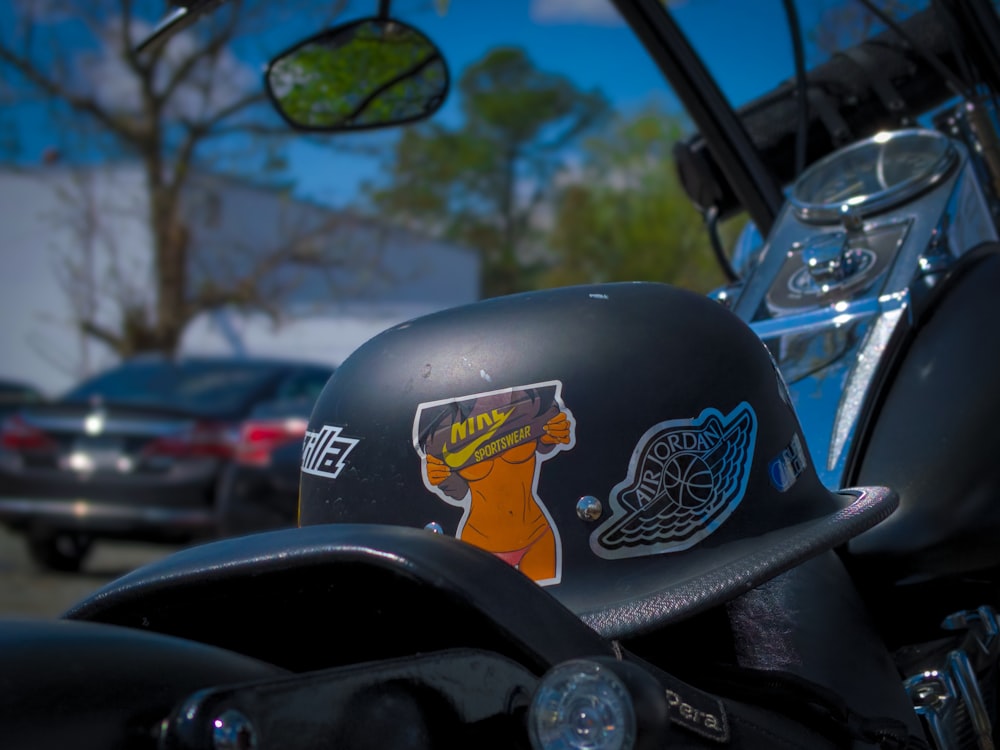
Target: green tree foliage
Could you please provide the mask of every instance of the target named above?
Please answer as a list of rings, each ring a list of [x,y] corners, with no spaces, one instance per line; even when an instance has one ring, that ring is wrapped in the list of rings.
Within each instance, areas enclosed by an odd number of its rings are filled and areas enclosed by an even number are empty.
[[[672,147],[681,134],[681,125],[677,118],[657,109],[647,109],[634,117],[616,119],[606,133],[585,141],[583,163],[579,172],[565,182],[558,195],[549,243],[555,264],[540,280],[550,286],[605,281],[647,280],[668,282],[702,292],[724,283],[712,254],[703,221],[680,187],[671,155]]]
[[[455,129],[432,123],[405,132],[398,142],[387,167],[388,183],[371,189],[372,202],[381,213],[403,223],[477,249],[482,256],[482,295],[493,296],[531,288],[537,267],[538,233],[534,219],[538,208],[549,193],[553,177],[562,163],[567,145],[607,114],[607,102],[600,92],[582,92],[565,77],[539,70],[520,48],[496,48],[464,71],[458,83],[464,122]]]

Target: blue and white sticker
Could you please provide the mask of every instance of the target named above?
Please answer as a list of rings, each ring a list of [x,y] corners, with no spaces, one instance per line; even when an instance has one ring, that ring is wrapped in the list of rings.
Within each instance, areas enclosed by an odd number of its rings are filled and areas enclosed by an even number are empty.
[[[302,472],[328,478],[337,478],[345,466],[347,457],[360,440],[342,436],[342,427],[324,424],[319,431],[307,431],[304,438],[302,458]]]
[[[704,409],[697,418],[664,421],[646,431],[633,450],[626,478],[613,488],[609,499],[613,514],[591,534],[591,550],[601,558],[616,559],[682,551],[690,548],[716,531],[739,505],[745,495],[756,443],[757,423],[755,412],[747,402],[742,402],[726,416],[714,408]]]
[[[793,486],[807,466],[807,460],[799,434],[795,433],[787,447],[778,456],[769,463],[768,468],[769,477],[776,488],[781,492],[785,492]]]

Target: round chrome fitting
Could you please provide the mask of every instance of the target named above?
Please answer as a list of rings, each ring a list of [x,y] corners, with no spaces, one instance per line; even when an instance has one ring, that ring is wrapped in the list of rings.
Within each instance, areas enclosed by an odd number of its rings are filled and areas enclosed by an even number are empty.
[[[603,507],[601,501],[597,498],[591,495],[587,495],[580,498],[577,502],[576,507],[576,511],[579,518],[584,521],[596,521],[600,519],[603,511]]]
[[[240,711],[229,708],[212,721],[212,740],[214,750],[256,750],[258,746],[257,732],[250,720]]]

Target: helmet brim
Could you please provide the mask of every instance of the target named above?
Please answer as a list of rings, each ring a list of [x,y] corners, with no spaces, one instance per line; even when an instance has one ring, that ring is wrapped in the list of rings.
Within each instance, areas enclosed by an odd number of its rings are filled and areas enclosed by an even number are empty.
[[[563,601],[599,634],[611,638],[623,638],[636,636],[725,603],[817,555],[840,546],[888,517],[899,506],[898,494],[883,487],[847,488],[831,494],[842,507],[833,513],[762,535],[688,553],[692,575],[679,577],[675,568],[668,580],[657,581],[654,574],[629,581],[629,598],[600,608],[581,611],[569,601]]]

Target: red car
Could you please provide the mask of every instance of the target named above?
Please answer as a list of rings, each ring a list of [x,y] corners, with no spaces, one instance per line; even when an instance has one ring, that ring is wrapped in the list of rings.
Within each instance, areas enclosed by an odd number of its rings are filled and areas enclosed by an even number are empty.
[[[301,440],[301,435],[283,436],[242,428],[255,406],[268,400],[316,397],[333,371],[331,366],[303,362],[230,358],[143,358],[132,360],[84,382],[56,401],[27,407],[8,417],[0,428],[0,523],[27,535],[30,555],[42,567],[65,571],[78,570],[95,539],[110,538],[173,543],[184,543],[216,534],[219,523],[216,501],[222,472],[234,457],[256,454],[258,461],[288,440]]]
[[[272,401],[258,405],[244,423],[238,449],[233,459],[222,472],[217,506],[220,535],[233,536],[295,525],[297,520],[299,477],[302,460],[302,445],[312,408],[319,394],[319,390],[304,397]]]

